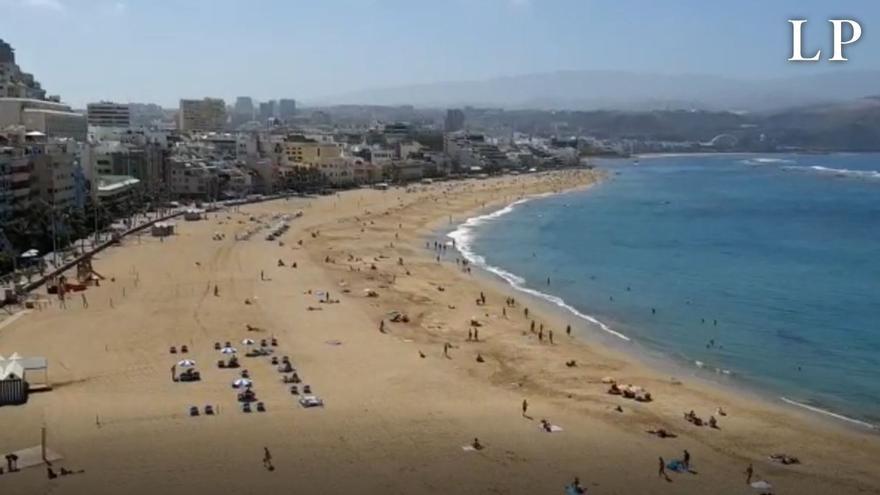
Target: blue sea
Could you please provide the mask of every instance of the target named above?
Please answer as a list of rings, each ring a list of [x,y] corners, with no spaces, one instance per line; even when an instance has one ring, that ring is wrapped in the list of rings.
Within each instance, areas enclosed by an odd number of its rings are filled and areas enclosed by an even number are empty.
[[[531,199],[471,220],[451,233],[465,256],[518,288],[560,306],[583,319],[586,330],[633,348],[642,348],[701,373],[746,386],[780,400],[864,426],[880,424],[880,154],[833,154],[829,155],[748,155],[666,156],[599,163],[608,173],[608,180],[588,190]]]

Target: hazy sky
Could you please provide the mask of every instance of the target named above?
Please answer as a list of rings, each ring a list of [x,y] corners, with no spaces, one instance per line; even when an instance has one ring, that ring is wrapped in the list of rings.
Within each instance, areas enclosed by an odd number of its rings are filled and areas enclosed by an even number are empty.
[[[236,95],[251,95],[258,99],[293,97],[303,101],[360,89],[421,82],[482,79],[494,76],[571,69],[613,69],[646,72],[708,73],[752,78],[793,75],[807,71],[853,69],[880,69],[880,38],[880,0],[861,0],[461,0],[0,0],[0,37],[16,47],[18,64],[35,75],[50,92],[77,106],[99,99],[153,102],[175,107],[180,97],[219,96],[231,101]],[[808,17],[807,45],[829,51],[831,35],[827,18],[857,18],[864,28],[862,40],[847,51],[851,61],[844,66],[824,62],[807,66],[788,63],[791,31],[786,19]]]

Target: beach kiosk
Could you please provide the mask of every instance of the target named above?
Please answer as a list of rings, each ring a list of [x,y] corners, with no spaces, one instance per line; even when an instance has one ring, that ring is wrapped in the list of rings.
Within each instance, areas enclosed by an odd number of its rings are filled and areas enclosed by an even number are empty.
[[[0,406],[22,404],[27,401],[27,384],[24,380],[24,368],[18,360],[4,360],[0,359]]]
[[[22,404],[26,402],[30,391],[41,389],[46,390],[52,389],[48,377],[48,368],[47,359],[43,357],[33,357],[25,358],[16,353],[5,359],[0,355],[0,406]]]

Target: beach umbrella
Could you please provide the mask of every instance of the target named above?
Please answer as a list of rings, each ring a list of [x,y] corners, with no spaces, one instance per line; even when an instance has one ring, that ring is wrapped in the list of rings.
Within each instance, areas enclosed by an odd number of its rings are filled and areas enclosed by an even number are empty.
[[[233,381],[233,386],[236,388],[244,387],[248,387],[252,385],[252,381],[250,379],[244,378],[238,378]]]
[[[176,366],[183,368],[192,368],[196,365],[195,361],[189,359],[185,359],[178,362]]]
[[[39,255],[39,251],[35,249],[29,249],[20,255],[21,258],[33,258]]]
[[[254,345],[255,343],[255,341],[249,338],[247,338],[242,340],[242,344],[248,346]]]
[[[225,347],[220,350],[220,352],[223,354],[234,354],[238,351],[233,347]]]

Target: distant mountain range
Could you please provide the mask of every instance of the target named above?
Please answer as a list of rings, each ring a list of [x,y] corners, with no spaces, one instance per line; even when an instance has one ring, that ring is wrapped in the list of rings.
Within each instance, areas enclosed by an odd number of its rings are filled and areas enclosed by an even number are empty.
[[[801,106],[842,102],[880,93],[880,71],[839,71],[784,78],[753,80],[704,75],[662,75],[613,71],[562,71],[496,78],[480,81],[441,82],[360,91],[317,100],[314,104],[412,105],[418,107],[442,108],[463,106],[496,107],[510,109],[622,110],[631,111],[666,109],[694,109],[740,111],[770,111]]]

